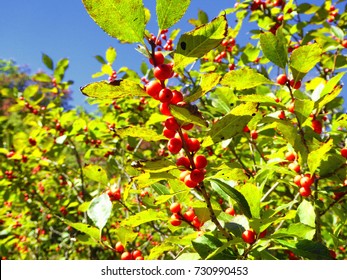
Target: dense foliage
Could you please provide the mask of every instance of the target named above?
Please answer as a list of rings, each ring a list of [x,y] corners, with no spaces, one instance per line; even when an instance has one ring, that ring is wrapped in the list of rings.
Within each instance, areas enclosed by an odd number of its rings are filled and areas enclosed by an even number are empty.
[[[65,74],[69,61],[63,58],[56,65],[47,54],[42,57],[48,72],[30,75],[9,61],[0,61],[0,204],[0,253],[3,259],[346,259],[347,177],[347,115],[343,112],[342,81],[347,63],[345,34],[347,17],[346,1],[340,1],[334,6],[330,0],[321,5],[280,0],[270,1],[250,0],[237,3],[210,20],[205,12],[199,11],[198,18],[189,20],[193,31],[182,34],[174,27],[189,7],[190,1],[156,0],[156,11],[146,10],[141,0],[123,0],[116,6],[112,0],[82,0],[91,18],[107,33],[123,43],[136,43],[136,50],[143,54],[148,62],[140,64],[138,72],[125,67],[116,67],[117,52],[111,46],[103,56],[96,56],[102,67],[92,78],[107,78],[81,87],[81,92],[89,97],[89,102],[98,106],[97,113],[88,113],[82,108],[69,109],[65,105],[72,81],[66,81]],[[238,40],[245,24],[255,27],[249,40]],[[155,13],[160,30],[146,30],[146,23]]]

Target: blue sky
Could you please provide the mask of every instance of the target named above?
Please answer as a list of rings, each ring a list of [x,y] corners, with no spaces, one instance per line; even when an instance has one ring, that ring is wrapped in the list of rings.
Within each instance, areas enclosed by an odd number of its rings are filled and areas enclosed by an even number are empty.
[[[93,58],[97,54],[104,55],[106,49],[111,46],[115,47],[117,51],[116,69],[122,66],[126,66],[137,71],[141,63],[145,58],[135,50],[136,45],[119,44],[117,40],[108,36],[94,23],[85,10],[81,0],[19,0],[15,1],[0,1],[0,8],[2,12],[0,18],[0,58],[15,60],[20,65],[28,65],[34,73],[41,69],[47,70],[41,61],[41,54],[45,53],[52,57],[55,62],[61,58],[66,57],[71,61],[66,77],[76,83],[72,86],[73,94],[73,105],[81,105],[86,106],[85,97],[79,92],[79,87],[93,81],[91,75],[100,70],[100,64]],[[193,0],[186,14],[174,28],[179,28],[184,32],[192,29],[192,25],[186,23],[189,18],[196,18],[199,9],[206,11],[211,19],[216,16],[223,9],[233,7],[235,0]],[[151,20],[147,28],[150,32],[157,33],[157,26],[155,16],[155,0],[144,0],[144,4],[152,11]],[[241,34],[245,37],[247,30],[247,25]]]

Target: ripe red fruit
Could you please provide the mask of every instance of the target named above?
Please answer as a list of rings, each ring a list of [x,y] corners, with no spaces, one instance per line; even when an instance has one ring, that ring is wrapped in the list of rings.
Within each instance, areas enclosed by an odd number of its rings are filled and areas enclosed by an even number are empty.
[[[182,171],[180,174],[180,181],[184,182],[186,176],[190,174],[190,171],[186,170],[187,171]]]
[[[182,220],[181,222],[179,215],[177,215],[176,213],[172,215],[170,219],[170,221],[171,225],[176,226],[182,225],[181,224]]]
[[[315,132],[319,134],[323,133],[322,132],[322,124],[319,120],[315,119],[314,121],[313,119],[311,124],[314,131]]]
[[[191,152],[195,152],[199,150],[200,148],[200,143],[198,139],[194,138],[189,138],[187,141],[188,150]]]
[[[258,138],[258,132],[256,130],[252,130],[250,133],[251,138],[255,140]]]
[[[132,253],[132,258],[135,259],[138,257],[141,257],[142,256],[142,252],[139,250],[134,250]]]
[[[342,157],[347,158],[347,148],[342,148],[340,151],[341,156],[344,156]]]
[[[300,165],[298,164],[299,163],[293,162],[289,164],[288,167],[290,169],[298,173],[300,172]]]
[[[181,127],[185,130],[189,130],[193,128],[194,124],[193,123],[189,123],[189,124],[184,125]]]
[[[195,188],[198,184],[198,182],[192,180],[191,175],[192,174],[187,174],[189,175],[185,176],[184,182],[187,187],[191,188]]]
[[[107,193],[111,201],[116,201],[121,199],[121,193],[119,188],[115,189],[114,191],[110,190]]]
[[[176,202],[174,204],[173,202],[170,206],[170,211],[173,213],[177,213],[181,211],[181,204]]]
[[[299,190],[300,195],[304,197],[307,197],[311,195],[311,190],[312,189],[308,188],[301,187]]]
[[[204,224],[199,220],[197,216],[196,215],[193,219],[193,221],[191,222],[194,227],[198,229]]]
[[[152,65],[156,64],[154,65],[159,65],[164,63],[164,57],[162,53],[157,51],[157,52],[154,53],[154,60],[156,61],[153,61],[152,56],[149,60],[149,61]]]
[[[176,165],[181,169],[180,167],[184,167],[183,170],[185,169],[189,169],[190,167],[190,162],[188,158],[186,157],[181,157],[176,160]]]
[[[175,137],[176,131],[167,129],[168,128],[164,128],[163,131],[163,135],[167,138],[171,139],[171,138]]]
[[[304,176],[304,178],[303,176],[300,180],[300,184],[302,188],[309,189],[312,184],[312,180],[309,178]]]
[[[300,182],[302,178],[302,176],[300,175],[296,175],[293,180],[296,185],[300,187],[301,187],[301,182]]]
[[[179,129],[179,125],[174,117],[169,117],[165,122],[165,124],[164,124],[167,129],[177,131]]]
[[[150,81],[146,86],[146,93],[156,99],[160,98],[159,97],[159,93],[162,89],[162,88],[161,84],[157,81]]]
[[[347,40],[346,39],[342,41],[341,44],[344,48],[347,48]]]
[[[170,89],[166,88],[162,89],[159,93],[159,101],[163,102],[164,103],[169,103],[171,100],[173,96],[172,91]]]
[[[159,108],[159,109],[162,114],[167,116],[171,116],[171,114],[169,106],[170,103],[160,103]]]
[[[123,244],[119,241],[118,241],[115,246],[115,250],[119,253],[123,253],[124,252],[124,248]]]
[[[129,252],[123,252],[121,256],[121,260],[132,260],[133,258],[132,259],[132,254]]]
[[[297,159],[297,155],[295,151],[289,151],[285,153],[285,156],[286,160],[291,161],[293,161]]]
[[[301,81],[299,80],[300,81],[295,81],[293,78],[290,82],[290,86],[295,89],[299,89],[301,86]]]
[[[198,169],[202,169],[206,167],[207,165],[207,160],[205,156],[203,155],[199,155],[194,158],[195,167]]]
[[[293,101],[291,104],[290,102],[290,104],[287,108],[289,112],[294,113],[295,109],[295,106]]]
[[[284,119],[286,118],[285,113],[284,111],[281,111],[278,116],[278,118],[283,120]]]
[[[183,94],[180,92],[176,90],[173,90],[172,92],[172,96],[173,95],[171,100],[171,104],[177,104],[179,102],[183,101]]]
[[[195,169],[191,171],[190,178],[193,181],[199,183],[203,181],[204,179],[204,172],[198,169]]]
[[[255,234],[254,230],[250,229],[245,231],[242,233],[242,238],[246,243],[253,244],[255,242],[256,238],[256,232]]]
[[[169,151],[173,154],[177,154],[182,148],[182,143],[181,139],[175,138],[171,138],[168,142],[167,146]]]
[[[183,216],[184,216],[185,220],[190,222],[193,221],[194,217],[196,216],[194,210],[192,209],[190,209],[186,211]]]
[[[154,75],[157,79],[162,81],[167,79],[171,77],[172,77],[173,73],[172,68],[172,66],[168,64],[161,64],[157,66],[156,66],[153,71]]]
[[[36,144],[36,140],[31,137],[29,137],[29,143],[33,146],[37,145]]]
[[[250,132],[250,130],[247,125],[243,128],[243,132],[247,132],[245,133]]]
[[[230,215],[235,216],[236,213],[234,208],[232,207],[230,207],[226,209],[225,212],[226,213]]]
[[[281,85],[285,85],[288,80],[286,74],[282,74],[278,76],[277,79],[277,83]]]
[[[136,260],[144,260],[144,257],[143,256],[139,256],[134,259]]]
[[[10,158],[15,155],[15,152],[13,151],[11,151],[7,153],[6,156],[8,158]]]

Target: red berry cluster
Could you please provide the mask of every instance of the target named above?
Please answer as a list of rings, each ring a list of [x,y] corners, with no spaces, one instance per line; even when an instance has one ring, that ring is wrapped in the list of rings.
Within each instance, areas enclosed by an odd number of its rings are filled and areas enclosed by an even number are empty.
[[[236,42],[234,38],[229,38],[231,39],[224,39],[221,44],[224,48],[224,50],[222,50],[219,54],[218,53],[214,59],[214,62],[221,63],[222,60],[227,57],[227,54],[232,52],[233,50],[234,45],[235,47]],[[230,70],[233,70],[235,67],[235,65],[233,64],[231,64],[228,66]]]
[[[5,174],[8,180],[11,180],[15,178],[15,176],[13,174],[13,170],[7,170],[6,169]]]
[[[311,187],[315,180],[315,177],[310,175],[311,174],[303,174],[299,175],[296,175],[293,180],[296,185],[299,186],[299,192],[301,196],[306,197],[310,196],[312,192],[311,191]]]
[[[107,193],[111,201],[117,201],[121,199],[121,192],[119,188],[114,189],[116,190],[108,190]]]
[[[127,251],[125,251],[124,245],[119,241],[118,241],[115,246],[115,251],[121,254],[121,260],[144,260],[144,256],[143,258],[142,253],[140,250],[135,250],[131,252]]]
[[[176,226],[182,225],[181,224],[183,220],[192,226],[197,229],[201,229],[200,228],[203,224],[196,215],[193,209],[191,208],[187,210],[183,215],[181,212],[182,208],[180,203],[172,203],[170,207],[170,210],[172,213],[170,220],[171,225]]]
[[[329,15],[327,21],[328,22],[330,23],[334,21],[336,16],[338,15],[338,11],[334,5],[331,5],[329,9]]]
[[[289,80],[286,75],[287,74],[282,74],[277,77],[277,83],[281,85],[286,85],[292,87],[294,89],[299,89],[301,86],[301,82],[300,80],[296,81],[293,79]]]

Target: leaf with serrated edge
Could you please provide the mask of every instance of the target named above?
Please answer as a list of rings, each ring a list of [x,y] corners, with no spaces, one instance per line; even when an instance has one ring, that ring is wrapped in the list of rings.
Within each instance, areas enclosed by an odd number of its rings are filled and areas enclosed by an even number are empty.
[[[111,214],[112,208],[112,204],[109,197],[106,193],[94,198],[91,202],[87,211],[88,216],[100,230],[106,225],[107,221]]]
[[[264,84],[273,84],[273,82],[268,79],[264,76],[253,69],[247,67],[237,70],[231,71],[225,74],[221,81],[221,85],[226,86],[228,86],[237,90],[242,90],[251,88]]]
[[[60,218],[64,223],[81,232],[86,234],[90,236],[94,239],[96,240],[100,240],[101,235],[101,231],[99,229],[87,224],[81,223],[74,223],[66,219],[62,218]]]
[[[104,81],[96,82],[92,83],[80,88],[81,92],[85,95],[91,97],[101,99],[114,99],[127,97],[140,96],[148,96],[143,88],[138,84],[133,81],[129,80],[118,80],[117,82],[111,83]]]
[[[147,141],[157,141],[165,139],[167,139],[163,136],[158,134],[153,130],[148,128],[136,126],[130,126],[132,127],[128,127],[116,129],[116,134],[123,138],[127,136],[139,138],[145,139],[143,140]]]
[[[89,15],[96,23],[101,28],[109,35],[123,42],[132,43],[143,42],[145,29],[145,11],[142,0],[116,0],[118,1],[110,0],[82,0],[85,7]]]
[[[190,4],[190,0],[157,0],[156,3],[156,9],[157,19],[159,27],[161,30],[170,28],[172,26],[182,18],[188,8]]]
[[[221,77],[221,75],[217,73],[209,73],[205,74],[202,74],[201,77],[201,81],[197,88],[191,95],[186,98],[185,97],[185,102],[192,102],[198,99],[215,87],[219,82]]]
[[[170,104],[170,111],[173,116],[179,120],[186,124],[191,123],[201,126],[203,126],[207,127],[208,125],[208,123],[203,118],[198,111],[196,115],[194,112],[190,111],[188,107],[184,107]]]
[[[227,33],[227,21],[225,15],[222,15],[212,20],[211,22],[201,26],[189,32],[182,34],[177,45],[176,50],[174,54],[174,70],[182,68],[195,61],[204,55],[209,51],[217,47],[225,37]]]

